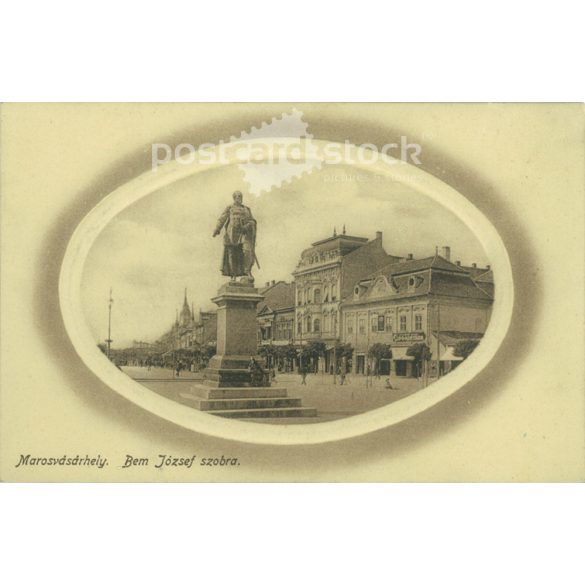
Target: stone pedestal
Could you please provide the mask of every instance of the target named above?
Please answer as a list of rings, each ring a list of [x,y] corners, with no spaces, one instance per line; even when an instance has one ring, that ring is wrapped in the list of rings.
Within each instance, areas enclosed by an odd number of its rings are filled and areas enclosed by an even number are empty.
[[[263,361],[257,354],[257,305],[264,298],[252,284],[236,282],[229,282],[220,288],[217,296],[211,300],[218,305],[217,318],[217,354],[210,359],[208,366],[204,371],[204,385],[195,384],[180,394],[181,400],[196,409],[222,417],[235,418],[313,417],[317,415],[316,409],[302,406],[300,398],[288,397],[286,388],[277,387],[252,387],[249,366],[252,356],[263,366]]]
[[[217,315],[217,354],[211,358],[207,367],[204,372],[205,384],[216,388],[227,387],[249,387],[251,376],[249,370],[250,357],[254,357],[262,365],[262,360],[257,354],[257,327],[256,308],[259,302],[264,298],[252,284],[236,282],[228,282],[220,288],[216,297],[211,300],[218,306]]]

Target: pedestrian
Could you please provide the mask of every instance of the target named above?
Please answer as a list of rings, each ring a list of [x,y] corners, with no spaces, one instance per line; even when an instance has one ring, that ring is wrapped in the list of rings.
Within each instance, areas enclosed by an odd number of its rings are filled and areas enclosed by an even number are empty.
[[[301,385],[307,385],[306,380],[307,373],[307,369],[305,365],[303,364],[300,365],[299,371],[301,375]]]
[[[385,389],[393,389],[393,386],[391,385],[390,378],[387,378],[385,382]]]

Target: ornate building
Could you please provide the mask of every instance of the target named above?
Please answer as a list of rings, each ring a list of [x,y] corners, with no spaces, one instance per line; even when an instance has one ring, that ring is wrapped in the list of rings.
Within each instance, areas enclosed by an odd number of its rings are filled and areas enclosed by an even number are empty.
[[[293,274],[295,294],[295,316],[294,343],[299,346],[311,341],[325,342],[327,350],[323,366],[328,370],[334,345],[341,339],[339,323],[341,316],[341,300],[351,292],[356,282],[384,266],[399,261],[399,257],[388,255],[382,246],[382,232],[377,232],[375,239],[369,241],[365,238],[347,235],[344,228],[342,234],[338,236],[334,230],[333,236],[313,243],[311,247],[304,250]]]
[[[399,262],[393,262],[356,282],[353,289],[343,300],[342,309],[343,330],[342,339],[354,347],[353,368],[354,373],[364,373],[367,366],[369,348],[376,343],[392,345],[392,359],[396,375],[413,376],[413,358],[407,355],[408,348],[415,342],[425,342],[433,353],[431,375],[436,375],[437,359],[441,374],[456,366],[459,359],[453,353],[454,345],[461,339],[481,339],[490,319],[493,297],[493,281],[489,267],[481,269],[474,265],[472,270],[450,262],[450,248],[444,247],[442,256],[438,255],[416,260],[411,257]],[[381,365],[381,374],[389,373],[390,360]]]

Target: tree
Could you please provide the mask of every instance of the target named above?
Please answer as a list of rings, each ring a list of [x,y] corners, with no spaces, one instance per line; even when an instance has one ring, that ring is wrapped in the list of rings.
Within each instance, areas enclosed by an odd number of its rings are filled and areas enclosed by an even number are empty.
[[[479,343],[479,339],[465,339],[457,342],[454,348],[453,355],[460,357],[464,360],[475,350]]]
[[[273,367],[274,365],[275,359],[278,353],[277,347],[270,345],[261,345],[258,350],[259,355],[265,359],[267,367]]]
[[[354,349],[350,343],[342,344],[338,342],[335,347],[335,352],[337,357],[341,359],[341,358],[352,359]]]
[[[279,364],[287,370],[294,368],[294,361],[297,356],[297,351],[292,343],[285,346],[278,346],[276,352],[277,359],[279,360]]]
[[[306,364],[307,360],[315,360],[324,355],[326,350],[326,346],[325,343],[317,341],[310,341],[307,345],[302,347],[300,354],[300,358],[302,362]]]
[[[381,360],[386,359],[391,359],[392,355],[391,346],[387,344],[380,343],[376,343],[371,346],[368,352],[368,357],[375,359],[375,375],[378,375],[379,371],[379,365]]]
[[[423,363],[426,367],[432,358],[432,353],[429,347],[426,343],[415,343],[407,349],[406,354],[414,358],[414,362],[417,374],[419,378],[422,372]]]

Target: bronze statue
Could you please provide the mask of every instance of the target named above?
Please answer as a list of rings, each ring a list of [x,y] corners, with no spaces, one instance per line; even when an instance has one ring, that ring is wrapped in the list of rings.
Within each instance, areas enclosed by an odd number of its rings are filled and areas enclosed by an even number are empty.
[[[229,276],[233,280],[237,277],[243,277],[242,281],[253,283],[254,279],[251,272],[255,260],[258,265],[255,253],[256,231],[256,221],[252,216],[250,208],[243,205],[243,195],[239,190],[232,195],[234,203],[226,208],[218,220],[213,236],[216,237],[224,227],[224,250],[221,268],[221,273],[225,276]]]

